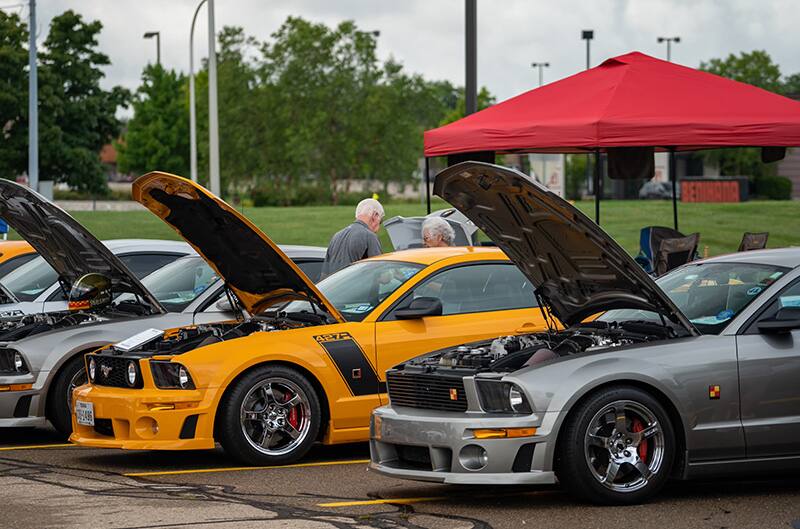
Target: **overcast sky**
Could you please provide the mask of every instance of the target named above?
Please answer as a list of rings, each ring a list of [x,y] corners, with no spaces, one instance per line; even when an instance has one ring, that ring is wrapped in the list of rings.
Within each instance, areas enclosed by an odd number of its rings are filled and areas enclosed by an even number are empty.
[[[478,82],[502,100],[536,86],[539,78],[529,65],[533,61],[551,62],[545,73],[545,83],[573,74],[585,67],[585,43],[580,39],[581,29],[595,29],[595,39],[592,43],[592,66],[612,56],[635,50],[665,58],[665,44],[656,44],[656,36],[681,36],[681,43],[673,46],[672,60],[695,68],[702,60],[755,49],[765,49],[780,66],[784,75],[800,72],[800,63],[797,0],[478,0]],[[444,78],[463,85],[464,71],[464,0],[216,0],[216,29],[226,25],[242,26],[247,34],[262,40],[268,38],[290,14],[331,25],[352,18],[362,30],[380,30],[379,53],[384,58],[391,56],[403,63],[408,71],[422,73],[428,79]],[[112,59],[104,84],[136,88],[144,64],[155,59],[155,41],[141,39],[145,31],[161,31],[162,63],[167,67],[187,71],[189,28],[197,0],[39,0],[38,5],[40,43],[52,17],[71,7],[89,20],[98,19],[104,24],[99,46]],[[206,10],[202,8],[194,42],[197,57],[207,56]],[[1,6],[27,0],[0,0]],[[16,8],[20,14],[27,17],[27,8]]]

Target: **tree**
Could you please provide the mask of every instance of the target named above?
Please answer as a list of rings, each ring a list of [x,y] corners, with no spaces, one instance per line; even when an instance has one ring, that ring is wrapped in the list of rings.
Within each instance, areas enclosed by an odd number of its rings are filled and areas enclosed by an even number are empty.
[[[791,75],[784,78],[783,83],[782,89],[782,93],[787,96],[800,97],[800,73],[796,73]]]
[[[105,175],[98,156],[102,146],[118,136],[121,125],[115,114],[118,108],[126,105],[130,95],[124,88],[115,87],[107,91],[100,88],[100,81],[104,75],[101,68],[111,63],[108,57],[98,51],[97,37],[103,27],[99,21],[85,22],[79,14],[69,10],[52,19],[40,58],[40,179],[62,182],[82,191],[101,192],[106,189]]]
[[[28,55],[24,45],[28,38],[28,32],[17,14],[8,14],[0,10],[0,177],[12,179],[26,170],[27,165],[28,125],[27,127],[28,77],[25,71]]]
[[[451,109],[440,122],[440,126],[451,123],[465,117],[466,113],[466,109],[465,94],[463,89],[459,89],[459,93],[455,108]],[[486,87],[481,87],[477,95],[477,105],[479,111],[489,107],[495,103],[495,97],[490,93]]]
[[[172,70],[167,71],[161,65],[147,65],[144,70],[141,85],[138,89],[133,100],[134,117],[128,123],[124,141],[117,144],[119,169],[125,173],[129,172],[142,173],[153,170],[161,170],[181,175],[189,175],[189,126],[186,105],[186,78]]]
[[[700,64],[700,69],[711,73],[756,86],[777,93],[781,93],[784,87],[779,66],[773,62],[769,54],[762,50],[755,50],[749,53],[743,52],[739,55],[730,54],[726,59],[714,59]],[[760,159],[760,149],[748,148],[732,148],[704,151],[703,156],[706,161],[719,167],[721,175],[730,176],[749,176],[757,179],[774,175],[775,169],[773,165],[762,163]]]
[[[779,66],[773,62],[769,54],[762,50],[755,50],[749,53],[743,52],[739,55],[730,54],[726,59],[713,58],[707,63],[701,62],[700,69],[717,75],[762,88],[773,92],[780,93],[782,89],[781,74]]]

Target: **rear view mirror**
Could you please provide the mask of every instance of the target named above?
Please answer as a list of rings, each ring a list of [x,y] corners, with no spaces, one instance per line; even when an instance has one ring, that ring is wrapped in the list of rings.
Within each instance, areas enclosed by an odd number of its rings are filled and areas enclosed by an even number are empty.
[[[229,300],[225,298],[223,298],[216,303],[215,306],[220,312],[233,312],[233,309],[231,304]]]
[[[760,332],[766,334],[787,333],[800,328],[800,307],[784,307],[779,310],[774,317],[759,321],[757,326]]]
[[[420,297],[412,300],[408,307],[401,309],[395,310],[395,317],[400,320],[419,319],[428,316],[437,316],[442,315],[442,303],[437,297]]]

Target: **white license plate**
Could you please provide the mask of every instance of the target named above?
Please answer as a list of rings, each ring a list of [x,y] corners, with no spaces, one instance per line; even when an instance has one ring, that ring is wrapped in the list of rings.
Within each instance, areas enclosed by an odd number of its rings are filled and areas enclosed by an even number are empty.
[[[95,422],[94,418],[93,403],[90,402],[76,401],[74,409],[77,423],[84,426],[94,426]]]

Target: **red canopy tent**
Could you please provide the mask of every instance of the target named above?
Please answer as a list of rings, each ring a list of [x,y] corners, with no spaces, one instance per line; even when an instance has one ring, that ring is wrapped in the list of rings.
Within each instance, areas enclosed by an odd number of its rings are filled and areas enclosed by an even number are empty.
[[[601,65],[517,96],[445,126],[426,131],[424,135],[425,158],[491,151],[498,153],[598,153],[616,147],[653,147],[657,150],[669,152],[740,146],[778,147],[800,146],[800,102],[742,83],[651,57],[636,51],[604,61]],[[675,190],[674,160],[670,160],[670,176]],[[675,223],[677,229],[677,208],[675,204]]]

